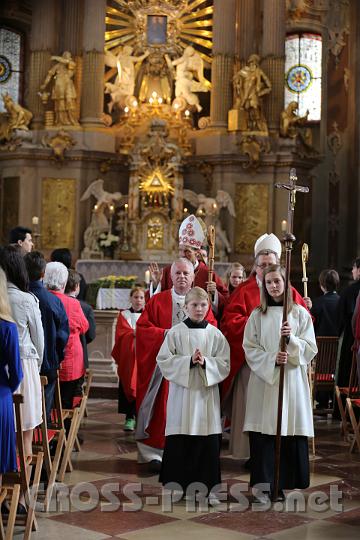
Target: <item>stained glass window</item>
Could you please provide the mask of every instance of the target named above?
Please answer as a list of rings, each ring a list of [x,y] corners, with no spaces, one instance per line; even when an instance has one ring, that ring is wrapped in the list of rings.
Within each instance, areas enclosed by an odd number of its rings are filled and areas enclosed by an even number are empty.
[[[292,101],[298,102],[298,115],[303,116],[309,111],[308,121],[320,121],[321,117],[322,59],[322,39],[320,35],[308,33],[292,34],[287,36],[285,46],[285,107]]]
[[[21,51],[22,45],[22,37],[19,33],[6,28],[0,28],[0,95],[7,93],[11,96],[14,102],[19,103],[21,96],[21,89],[22,63],[21,61],[22,57]],[[0,111],[4,111],[3,99],[0,99]]]

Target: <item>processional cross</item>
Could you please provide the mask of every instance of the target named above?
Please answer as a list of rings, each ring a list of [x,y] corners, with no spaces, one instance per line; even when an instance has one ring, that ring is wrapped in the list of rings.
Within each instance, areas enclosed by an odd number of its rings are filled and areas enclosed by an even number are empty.
[[[305,193],[309,192],[309,188],[304,186],[296,185],[297,180],[296,169],[292,167],[289,174],[289,183],[276,183],[274,187],[287,190],[289,195],[288,208],[288,214],[287,227],[282,240],[284,244],[286,257],[285,271],[285,282],[283,306],[283,312],[282,323],[286,322],[288,314],[287,312],[289,289],[289,282],[291,266],[291,254],[293,243],[295,239],[293,232],[294,213],[296,201],[296,192],[301,192]],[[274,494],[273,495],[274,500],[278,499],[280,470],[281,429],[283,401],[284,377],[284,364],[280,364],[280,368],[278,405],[277,424],[275,454]],[[280,348],[281,352],[286,352],[287,342],[285,336],[281,336]]]

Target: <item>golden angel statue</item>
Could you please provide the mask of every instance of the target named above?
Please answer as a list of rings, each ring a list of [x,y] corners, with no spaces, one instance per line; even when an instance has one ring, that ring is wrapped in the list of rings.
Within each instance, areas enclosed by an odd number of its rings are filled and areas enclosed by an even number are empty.
[[[20,105],[13,101],[12,97],[8,93],[4,93],[2,97],[6,113],[1,113],[0,128],[0,140],[10,140],[14,130],[23,130],[28,131],[28,126],[33,116],[31,112]]]

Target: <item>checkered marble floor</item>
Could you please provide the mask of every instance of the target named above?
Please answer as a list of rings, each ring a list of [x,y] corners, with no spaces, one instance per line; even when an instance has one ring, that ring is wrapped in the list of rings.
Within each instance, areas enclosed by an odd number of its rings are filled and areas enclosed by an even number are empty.
[[[38,513],[38,531],[31,536],[35,540],[74,538],[78,540],[108,540],[112,538],[134,540],[188,539],[227,540],[257,539],[358,540],[360,536],[360,457],[358,452],[351,454],[340,436],[339,423],[316,416],[316,455],[311,458],[311,487],[303,492],[293,492],[284,503],[277,503],[270,508],[254,506],[246,490],[249,476],[242,463],[228,455],[227,441],[223,440],[222,459],[222,478],[224,485],[221,506],[211,508],[203,501],[195,505],[190,501],[182,501],[172,504],[154,475],[149,472],[146,465],[137,464],[134,436],[123,431],[124,417],[116,412],[118,402],[109,400],[89,400],[89,417],[84,420],[81,432],[84,442],[80,453],[73,453],[74,472],[66,474],[65,484],[60,486],[49,513]],[[18,528],[14,538],[22,539],[22,530]],[[294,506],[294,499],[299,499],[298,506]]]

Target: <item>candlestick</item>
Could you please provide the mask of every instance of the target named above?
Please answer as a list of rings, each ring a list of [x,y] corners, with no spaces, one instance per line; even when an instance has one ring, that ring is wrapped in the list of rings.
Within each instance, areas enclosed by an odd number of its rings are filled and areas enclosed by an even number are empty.
[[[150,272],[151,271],[147,270],[145,272],[145,282],[148,286],[150,283]]]
[[[287,222],[286,220],[282,220],[281,224],[281,228],[282,232],[285,232],[283,233],[287,232]]]
[[[34,225],[38,225],[39,223],[39,217],[35,216],[33,216],[32,219],[32,224]]]

